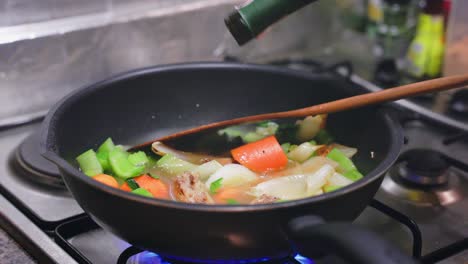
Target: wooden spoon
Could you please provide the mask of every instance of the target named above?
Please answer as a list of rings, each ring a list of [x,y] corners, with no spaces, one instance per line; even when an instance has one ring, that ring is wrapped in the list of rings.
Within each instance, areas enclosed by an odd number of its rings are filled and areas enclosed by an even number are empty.
[[[435,92],[462,87],[468,84],[468,74],[459,75],[429,80],[401,86],[376,92],[368,93],[312,106],[304,108],[289,111],[269,113],[243,117],[234,119],[211,123],[172,134],[135,146],[133,149],[144,147],[156,141],[162,141],[173,140],[180,137],[200,132],[205,130],[235,125],[243,123],[274,119],[311,116],[321,114],[332,113],[364,106],[397,100],[422,94]]]

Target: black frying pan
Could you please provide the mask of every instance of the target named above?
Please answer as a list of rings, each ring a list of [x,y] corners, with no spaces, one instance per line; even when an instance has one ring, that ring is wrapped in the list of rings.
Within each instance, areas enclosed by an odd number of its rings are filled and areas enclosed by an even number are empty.
[[[119,143],[131,145],[147,141],[164,133],[219,120],[266,112],[289,110],[349,96],[359,92],[344,80],[335,76],[320,76],[269,66],[217,63],[202,63],[164,66],[144,69],[127,73],[74,92],[58,103],[49,113],[43,124],[42,147],[43,155],[58,166],[67,186],[80,205],[97,223],[135,246],[154,251],[163,256],[187,260],[234,260],[280,258],[290,255],[295,249],[308,256],[318,251],[337,250],[348,260],[357,263],[404,263],[411,260],[370,233],[348,224],[323,224],[322,221],[352,221],[362,212],[377,191],[385,173],[398,156],[403,140],[399,125],[387,114],[372,106],[330,115],[327,126],[338,142],[360,148],[355,160],[365,178],[338,191],[305,199],[274,204],[252,205],[195,205],[138,196],[103,185],[81,173],[73,159],[86,149],[93,148],[109,136]]]

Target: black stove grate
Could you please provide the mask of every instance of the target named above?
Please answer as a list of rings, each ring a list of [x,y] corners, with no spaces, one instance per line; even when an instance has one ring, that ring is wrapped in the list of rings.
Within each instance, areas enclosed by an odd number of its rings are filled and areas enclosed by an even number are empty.
[[[375,199],[373,199],[370,204],[370,206],[404,225],[411,231],[413,238],[413,242],[412,253],[413,257],[417,259],[421,257],[422,247],[422,237],[421,232],[418,226],[415,221],[404,214],[394,209]]]

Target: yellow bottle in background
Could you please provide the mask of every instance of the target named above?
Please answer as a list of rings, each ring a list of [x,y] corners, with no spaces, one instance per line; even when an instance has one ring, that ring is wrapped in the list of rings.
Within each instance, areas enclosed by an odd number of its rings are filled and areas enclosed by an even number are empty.
[[[444,19],[442,14],[434,14],[420,13],[416,35],[409,46],[406,57],[406,72],[413,77],[418,79],[425,78],[434,78],[440,76],[442,67],[443,55],[445,47],[444,42]]]

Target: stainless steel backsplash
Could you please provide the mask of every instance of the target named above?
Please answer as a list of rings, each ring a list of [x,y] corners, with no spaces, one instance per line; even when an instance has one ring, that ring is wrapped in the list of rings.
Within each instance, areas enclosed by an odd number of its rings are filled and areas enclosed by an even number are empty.
[[[314,4],[278,24],[260,40],[241,48],[237,47],[225,28],[223,20],[227,13],[243,0],[178,0],[162,1],[158,4],[142,0],[131,5],[126,0],[113,0],[112,3],[119,3],[119,7],[114,7],[112,12],[101,12],[13,26],[0,27],[0,122],[5,119],[46,110],[55,102],[71,91],[127,70],[159,64],[194,61],[220,60],[227,53],[247,58],[265,58],[274,54],[291,53],[319,49],[329,43],[334,33],[330,28],[333,23],[330,13],[334,7],[326,3]],[[94,1],[66,0],[71,6]],[[37,1],[17,0],[8,0],[7,3],[31,3]]]

